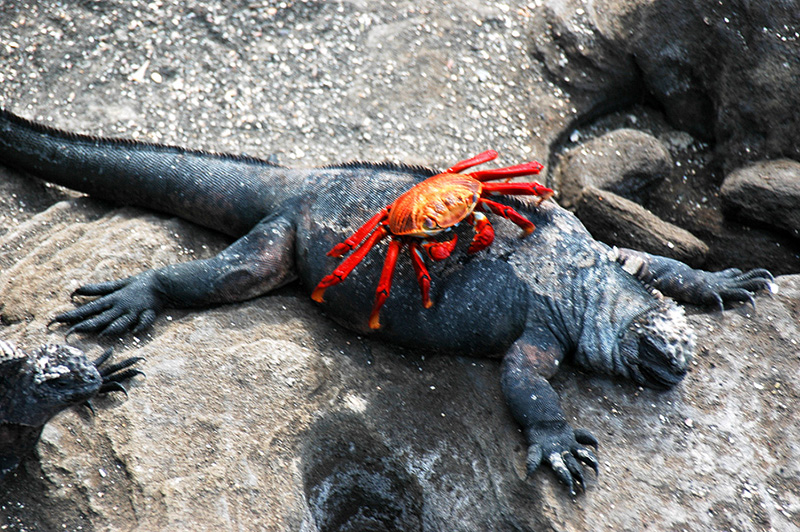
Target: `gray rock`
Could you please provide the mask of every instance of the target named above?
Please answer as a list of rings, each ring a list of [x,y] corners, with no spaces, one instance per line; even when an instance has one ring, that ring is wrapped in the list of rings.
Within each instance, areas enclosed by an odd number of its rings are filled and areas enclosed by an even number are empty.
[[[619,9],[614,2],[604,2],[601,8],[595,10],[592,3],[581,0],[552,0],[542,3],[531,21],[532,52],[546,70],[556,85],[565,88],[573,105],[576,122],[586,120],[613,109],[625,107],[635,103],[641,94],[636,89],[640,82],[640,74],[637,70],[636,60],[624,45],[624,41],[618,38],[604,27],[605,21],[600,15],[607,10],[617,13]]]
[[[610,192],[599,190],[593,187],[587,187],[582,190],[575,213],[596,239],[621,247],[627,247],[674,258],[695,266],[701,265],[708,251],[708,246],[688,231],[662,220],[640,205]]]
[[[672,169],[672,160],[669,152],[659,140],[646,133],[630,129],[620,129],[590,140],[564,153],[561,157],[557,173],[558,200],[563,206],[572,207],[580,200],[581,191],[587,186],[609,191],[634,201],[641,202],[649,191],[669,175]]]
[[[689,319],[699,334],[700,353],[687,380],[673,391],[661,393],[566,370],[555,382],[568,401],[568,415],[601,437],[601,476],[589,479],[587,492],[572,502],[552,475],[542,471],[525,481],[523,439],[505,407],[498,384],[499,368],[495,361],[413,353],[354,336],[325,319],[301,292],[292,288],[243,304],[193,312],[169,313],[147,337],[125,339],[116,352],[144,356],[147,379],[137,383],[129,398],[104,401],[90,423],[69,412],[52,421],[44,432],[36,460],[26,462],[0,502],[8,511],[6,523],[24,522],[31,529],[83,528],[324,530],[325,523],[397,524],[400,530],[509,530],[633,528],[646,517],[655,528],[719,529],[730,519],[753,531],[766,523],[783,530],[800,517],[796,507],[800,457],[792,435],[800,434],[800,424],[791,405],[795,391],[791,377],[800,371],[796,339],[800,331],[791,311],[800,296],[800,276],[780,278],[781,292],[775,298],[758,297],[758,312],[750,317],[748,308],[693,316]],[[127,209],[110,211],[100,219],[56,230],[1,277],[5,306],[31,318],[4,330],[4,335],[22,344],[61,338],[61,331],[44,327],[52,313],[70,307],[66,295],[76,281],[129,274],[146,267],[211,254],[225,243],[186,223]],[[43,222],[59,212],[46,211],[37,216]],[[73,202],[62,207],[81,211],[83,205]],[[82,347],[94,342],[75,338]]]
[[[543,2],[531,24],[534,52],[546,68],[554,85],[570,100],[563,111],[572,121],[555,141],[549,163],[553,166],[559,153],[574,142],[575,133],[592,137],[623,126],[645,130],[661,139],[674,138],[679,129],[688,132],[697,142],[684,143],[688,150],[673,142],[669,145],[675,165],[674,172],[645,204],[658,216],[700,236],[709,246],[708,266],[715,269],[768,266],[773,272],[790,273],[798,271],[798,244],[784,232],[720,217],[719,177],[749,163],[765,159],[789,158],[800,161],[800,93],[794,89],[800,82],[800,47],[798,43],[800,12],[796,1],[767,3],[738,0],[722,3],[669,0],[621,2],[617,1],[557,0]],[[674,129],[672,133],[645,117],[663,114]]]
[[[716,154],[727,172],[749,161],[787,157],[800,160],[800,93],[795,89],[800,83],[800,48],[798,44],[800,9],[795,1],[775,2],[753,2],[738,0],[720,3],[673,0],[622,2],[611,0],[598,3],[574,0],[546,2],[534,33],[538,50],[553,75],[579,105],[576,113],[583,119],[591,119],[599,113],[639,100],[645,94],[657,100],[673,125],[703,140],[716,143]]]
[[[731,215],[759,222],[791,232],[794,236],[800,236],[800,163],[794,160],[783,159],[771,161],[762,161],[731,172],[725,179],[721,188],[724,209]]]

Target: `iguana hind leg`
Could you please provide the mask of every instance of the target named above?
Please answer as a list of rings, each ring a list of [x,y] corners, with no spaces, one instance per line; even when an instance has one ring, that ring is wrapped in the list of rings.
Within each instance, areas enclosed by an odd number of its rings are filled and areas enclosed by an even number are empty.
[[[69,332],[93,332],[108,336],[118,336],[129,331],[138,332],[152,325],[157,315],[164,307],[181,308],[193,308],[245,300],[264,294],[296,278],[296,270],[294,262],[295,228],[286,216],[269,217],[256,225],[251,231],[213,258],[188,262],[147,271],[125,279],[86,285],[75,291],[73,295],[100,297],[75,309],[58,314],[52,321],[71,325]]]

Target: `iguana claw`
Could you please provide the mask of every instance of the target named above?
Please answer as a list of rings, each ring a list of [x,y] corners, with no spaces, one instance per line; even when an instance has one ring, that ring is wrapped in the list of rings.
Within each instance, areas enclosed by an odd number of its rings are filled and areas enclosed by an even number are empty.
[[[736,268],[732,268],[718,272],[706,272],[707,299],[713,298],[722,312],[726,302],[739,302],[748,301],[755,311],[754,293],[761,290],[775,291],[774,278],[770,272],[764,269],[757,269],[745,272]]]
[[[123,383],[138,375],[145,376],[144,372],[138,369],[131,369],[132,366],[145,359],[142,357],[131,357],[106,367],[105,363],[110,359],[113,350],[109,348],[96,359],[93,364],[97,369],[102,379],[102,383],[98,391],[99,395],[113,391],[122,391],[127,397],[128,393]]]
[[[586,445],[590,445],[596,448],[598,447],[599,443],[595,436],[589,431],[586,429],[580,428],[574,430],[574,436],[576,441],[581,444]]]

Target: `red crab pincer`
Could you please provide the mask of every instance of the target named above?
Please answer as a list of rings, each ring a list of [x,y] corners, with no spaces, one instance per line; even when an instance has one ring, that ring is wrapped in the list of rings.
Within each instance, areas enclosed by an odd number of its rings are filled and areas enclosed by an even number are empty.
[[[487,198],[496,195],[531,195],[539,197],[537,205],[553,195],[553,190],[535,182],[507,182],[511,178],[538,174],[544,166],[535,161],[509,167],[479,171],[463,174],[464,170],[495,159],[498,154],[492,149],[469,159],[459,162],[443,172],[418,183],[372,217],[351,236],[328,252],[328,256],[341,257],[355,249],[335,270],[320,281],[310,297],[321,303],[326,289],[342,282],[378,242],[389,235],[391,239],[376,292],[376,298],[369,320],[370,329],[380,328],[379,311],[389,295],[396,261],[403,246],[408,246],[425,308],[430,308],[433,304],[429,296],[431,279],[423,259],[421,247],[433,261],[448,258],[456,246],[457,236],[442,242],[434,241],[433,237],[454,227],[464,219],[474,227],[475,234],[467,253],[475,253],[488,247],[494,241],[494,229],[484,213],[490,212],[508,219],[523,229],[526,235],[534,231],[535,225],[510,207]],[[489,183],[489,181],[507,179],[502,183]]]

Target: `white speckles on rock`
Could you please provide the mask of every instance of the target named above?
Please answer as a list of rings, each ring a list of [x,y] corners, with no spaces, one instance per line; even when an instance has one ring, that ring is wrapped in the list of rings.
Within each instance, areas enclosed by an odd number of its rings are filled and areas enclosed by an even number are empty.
[[[357,413],[363,414],[366,410],[367,406],[367,402],[364,397],[353,394],[347,394],[343,400],[345,406],[349,409]]]
[[[139,117],[155,115],[157,101],[163,101],[167,108],[181,108],[181,113],[156,132],[141,127],[142,123],[113,125],[116,134],[132,137],[135,129],[150,140],[265,156],[282,152],[300,164],[309,166],[351,159],[392,159],[443,166],[488,148],[500,149],[505,161],[517,161],[545,151],[545,141],[532,148],[513,133],[526,130],[527,98],[531,92],[543,100],[550,96],[519,73],[530,68],[530,58],[524,48],[508,47],[507,38],[523,34],[526,17],[515,11],[462,9],[431,2],[393,7],[375,2],[359,13],[350,4],[272,3],[238,11],[220,5],[191,7],[165,4],[155,9],[138,7],[133,1],[101,16],[102,23],[89,16],[74,17],[60,43],[55,38],[56,27],[46,19],[49,9],[35,10],[20,22],[22,33],[43,45],[63,48],[63,40],[74,39],[71,60],[82,65],[81,71],[43,69],[23,63],[24,72],[37,74],[37,84],[26,83],[27,101],[14,97],[16,76],[0,88],[0,97],[16,102],[16,111],[49,90],[51,112],[70,112],[56,103],[61,93],[87,94],[83,86],[99,87],[111,101],[119,89],[136,105]],[[121,25],[128,29],[111,35],[100,31],[103,52],[90,63],[83,59],[95,50],[76,46],[81,34],[95,35],[94,27]],[[221,136],[221,130],[245,130],[254,123],[265,126],[258,140],[241,135]],[[413,123],[426,124],[412,136],[398,136],[394,133]],[[91,119],[81,124],[66,124],[71,129],[97,133]],[[23,30],[32,24],[44,30],[32,38]],[[469,136],[474,140],[454,151],[453,145]],[[470,110],[471,120],[452,119],[463,115],[465,108]],[[298,120],[303,126],[285,127],[286,120]],[[210,104],[225,108],[208,114]],[[476,26],[473,19],[483,22],[489,18],[493,23]],[[468,82],[470,73],[478,78],[478,84]],[[107,46],[116,39],[123,46]],[[239,90],[232,96],[233,82]]]

